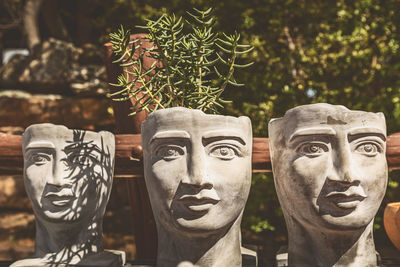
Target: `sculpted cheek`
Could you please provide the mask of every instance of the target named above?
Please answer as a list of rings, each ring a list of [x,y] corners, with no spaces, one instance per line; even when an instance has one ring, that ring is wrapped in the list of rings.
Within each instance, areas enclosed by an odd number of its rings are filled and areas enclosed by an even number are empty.
[[[209,167],[206,172],[215,187],[224,191],[227,191],[228,194],[233,196],[238,195],[236,192],[246,192],[245,188],[249,187],[251,180],[251,168],[249,164],[243,160],[239,160],[232,162],[223,162],[219,164],[214,164]]]
[[[35,167],[31,167],[31,168],[26,169],[26,175],[27,191],[34,195],[35,197],[39,199],[40,198],[44,188],[46,181],[46,174],[47,170],[45,169],[39,169]]]
[[[377,187],[381,188],[386,186],[387,178],[387,167],[386,160],[384,156],[373,157],[369,158],[359,156],[356,163],[357,169],[362,183],[367,185],[372,188],[377,188]]]
[[[102,175],[102,176],[106,175],[107,171],[106,173],[105,167],[104,169],[101,165],[95,165],[93,168],[93,172],[94,172],[96,176]]]
[[[370,161],[364,161],[362,170],[363,170],[361,179],[362,179],[361,183],[365,185],[368,189],[368,194],[372,197],[373,195],[377,202],[378,201],[382,200],[386,190],[387,180],[387,169],[386,162],[385,158],[381,157],[382,158],[375,158]]]
[[[150,183],[157,187],[158,194],[164,195],[164,198],[169,198],[174,195],[175,192],[186,171],[185,168],[186,164],[179,160],[167,162],[163,161],[159,161],[153,164],[152,169],[152,178],[148,179]]]
[[[297,159],[293,162],[293,172],[291,175],[295,181],[298,187],[302,187],[306,197],[317,197],[325,181],[328,167],[328,157],[324,155],[316,158],[311,158],[304,156]]]

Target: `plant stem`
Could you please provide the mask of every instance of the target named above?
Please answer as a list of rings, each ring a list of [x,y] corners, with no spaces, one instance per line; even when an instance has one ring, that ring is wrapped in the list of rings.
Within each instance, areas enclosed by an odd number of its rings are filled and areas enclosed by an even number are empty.
[[[236,56],[237,41],[235,41],[232,48],[232,56],[230,60],[230,64],[228,73],[225,79],[223,84],[221,85],[220,89],[221,91],[217,94],[215,99],[218,99],[224,90],[227,85],[229,80],[232,76],[234,71],[234,67]]]

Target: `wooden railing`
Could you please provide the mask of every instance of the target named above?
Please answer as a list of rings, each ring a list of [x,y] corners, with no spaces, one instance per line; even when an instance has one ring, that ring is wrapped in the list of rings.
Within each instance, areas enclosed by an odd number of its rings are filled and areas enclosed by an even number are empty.
[[[116,136],[115,177],[133,178],[135,177],[143,177],[142,151],[140,134],[122,134]],[[23,159],[21,146],[22,138],[20,135],[12,135],[0,133],[0,175],[17,175],[22,174],[23,168]],[[253,139],[253,147],[252,164],[253,172],[271,172],[271,163],[270,159],[268,138],[256,138]],[[391,134],[387,139],[387,148],[386,155],[389,168],[394,169],[400,169],[400,133]]]

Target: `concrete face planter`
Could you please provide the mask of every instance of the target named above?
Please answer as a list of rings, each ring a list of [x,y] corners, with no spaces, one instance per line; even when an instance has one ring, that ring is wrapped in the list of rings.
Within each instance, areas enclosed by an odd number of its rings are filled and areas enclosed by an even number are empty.
[[[11,266],[60,266],[77,264],[88,266],[121,266],[124,255],[103,251],[102,238],[102,220],[110,194],[113,177],[115,142],[113,134],[108,132],[102,132],[98,133],[80,130],[71,130],[63,126],[48,124],[38,124],[28,127],[23,135],[24,175],[25,187],[34,211],[36,223],[35,253],[32,258],[16,262]]]
[[[283,118],[271,120],[269,126],[270,147],[273,171],[277,193],[284,213],[289,235],[289,266],[377,266],[372,234],[373,220],[385,193],[387,181],[387,167],[385,155],[386,147],[386,128],[383,114],[349,110],[345,107],[326,104],[314,104],[296,107],[288,111]]]
[[[202,266],[241,266],[241,251],[240,224],[251,183],[251,158],[252,140],[251,121],[246,117],[235,117],[216,115],[207,115],[200,111],[183,108],[170,108],[152,113],[142,125],[142,140],[144,156],[144,168],[146,183],[157,227],[158,239],[157,266],[176,266],[185,262]]]

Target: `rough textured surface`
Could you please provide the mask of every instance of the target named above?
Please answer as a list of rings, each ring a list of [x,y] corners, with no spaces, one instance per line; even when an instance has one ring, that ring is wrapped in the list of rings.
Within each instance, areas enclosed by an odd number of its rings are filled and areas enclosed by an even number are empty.
[[[217,115],[207,115],[200,111],[183,108],[173,108],[153,112],[142,125],[142,139],[144,159],[144,170],[147,187],[157,227],[158,237],[157,266],[231,266],[241,266],[241,249],[240,224],[251,183],[251,162],[252,134],[250,120],[246,117],[239,118]]]
[[[65,264],[79,264],[91,266],[122,266],[124,257],[103,250],[102,231],[102,221],[110,194],[112,185],[115,145],[114,135],[108,132],[94,132],[79,130],[71,130],[65,127],[51,124],[37,124],[27,128],[23,136],[24,170],[24,179],[25,187],[35,215],[36,225],[35,253],[31,258],[15,262],[12,266],[23,266]]]
[[[25,91],[17,90],[7,90],[5,91],[0,91],[0,126],[18,126],[27,127],[32,124],[38,123],[49,122],[59,124],[68,125],[74,128],[110,128],[114,123],[114,119],[112,115],[108,110],[111,109],[110,100],[104,97],[93,98],[85,97],[77,98],[59,95],[51,95],[31,94]]]
[[[18,56],[14,57],[6,64],[0,68],[0,88],[26,88],[33,92],[38,91],[50,93],[64,93],[84,95],[103,95],[107,92],[106,71],[101,61],[101,54],[95,46],[90,46],[78,48],[71,43],[50,38],[50,39],[42,43],[36,59],[28,56]]]
[[[296,107],[288,111],[283,118],[271,120],[269,126],[271,158],[277,194],[283,210],[288,230],[289,244],[288,252],[289,266],[377,266],[375,248],[372,234],[374,218],[385,193],[387,181],[386,146],[386,130],[385,119],[382,113],[372,113],[360,111],[352,111],[342,106],[335,106],[323,103]]]

